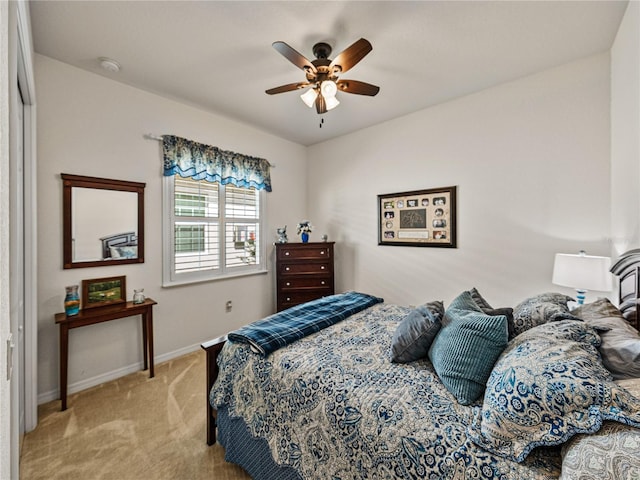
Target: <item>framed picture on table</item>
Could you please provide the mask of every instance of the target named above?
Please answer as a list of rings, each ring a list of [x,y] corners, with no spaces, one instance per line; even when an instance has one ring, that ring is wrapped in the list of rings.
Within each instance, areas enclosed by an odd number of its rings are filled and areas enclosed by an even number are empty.
[[[92,308],[122,303],[126,302],[126,276],[116,276],[114,277],[109,277],[85,280],[82,281],[82,309]]]

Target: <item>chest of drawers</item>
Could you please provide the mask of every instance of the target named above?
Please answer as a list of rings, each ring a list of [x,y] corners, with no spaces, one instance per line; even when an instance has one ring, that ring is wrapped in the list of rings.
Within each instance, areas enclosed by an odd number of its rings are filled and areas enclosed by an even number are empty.
[[[293,243],[275,244],[276,250],[276,280],[277,312],[308,301],[334,294],[334,273],[333,250],[334,242],[311,242],[307,243]]]

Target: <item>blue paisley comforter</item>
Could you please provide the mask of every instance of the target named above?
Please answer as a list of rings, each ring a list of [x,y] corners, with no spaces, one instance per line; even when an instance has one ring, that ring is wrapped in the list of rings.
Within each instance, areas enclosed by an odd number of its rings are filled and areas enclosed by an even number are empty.
[[[524,462],[519,464],[491,454],[475,445],[467,436],[467,430],[479,405],[461,406],[440,382],[428,359],[406,364],[395,364],[390,361],[391,339],[399,321],[409,312],[409,308],[386,304],[378,304],[326,329],[300,340],[265,357],[252,353],[248,345],[228,341],[219,358],[220,376],[209,396],[214,408],[225,406],[230,418],[242,418],[253,436],[267,442],[276,464],[291,466],[305,479],[349,480],[362,478],[373,479],[486,479],[521,480],[558,478],[561,461],[558,448],[541,448],[534,450]]]

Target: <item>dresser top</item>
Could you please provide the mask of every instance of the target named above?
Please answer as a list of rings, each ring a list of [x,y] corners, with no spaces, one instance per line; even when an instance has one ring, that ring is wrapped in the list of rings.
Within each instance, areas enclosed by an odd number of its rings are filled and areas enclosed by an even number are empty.
[[[314,247],[325,245],[333,245],[336,243],[334,242],[305,242],[307,243],[299,242],[288,242],[286,243],[274,243],[274,244],[277,248],[286,247],[295,247],[300,248],[306,246],[316,246]]]

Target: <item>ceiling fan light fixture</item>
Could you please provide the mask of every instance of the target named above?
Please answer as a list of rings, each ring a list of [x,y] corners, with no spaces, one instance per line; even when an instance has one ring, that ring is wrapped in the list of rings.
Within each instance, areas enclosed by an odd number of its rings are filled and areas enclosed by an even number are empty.
[[[331,110],[336,107],[340,104],[339,100],[337,100],[334,95],[333,97],[325,97],[325,102],[327,111]]]
[[[379,92],[379,87],[364,82],[353,80],[338,80],[338,74],[345,73],[363,59],[372,49],[371,43],[362,37],[332,59],[328,59],[331,52],[331,46],[325,43],[317,43],[313,48],[313,52],[316,59],[311,61],[284,42],[278,41],[272,44],[275,49],[294,65],[304,71],[306,78],[304,82],[290,83],[266,90],[265,93],[272,95],[311,87],[302,94],[301,98],[309,108],[315,107],[318,114],[323,114],[337,107],[341,103],[336,97],[338,90],[345,93],[374,96]]]
[[[326,80],[322,82],[321,87],[321,92],[322,94],[325,99],[334,98],[337,92],[337,86],[335,82],[331,80]]]
[[[306,105],[310,108],[314,106],[317,95],[317,91],[313,88],[309,88],[306,92],[301,95],[300,97]]]

